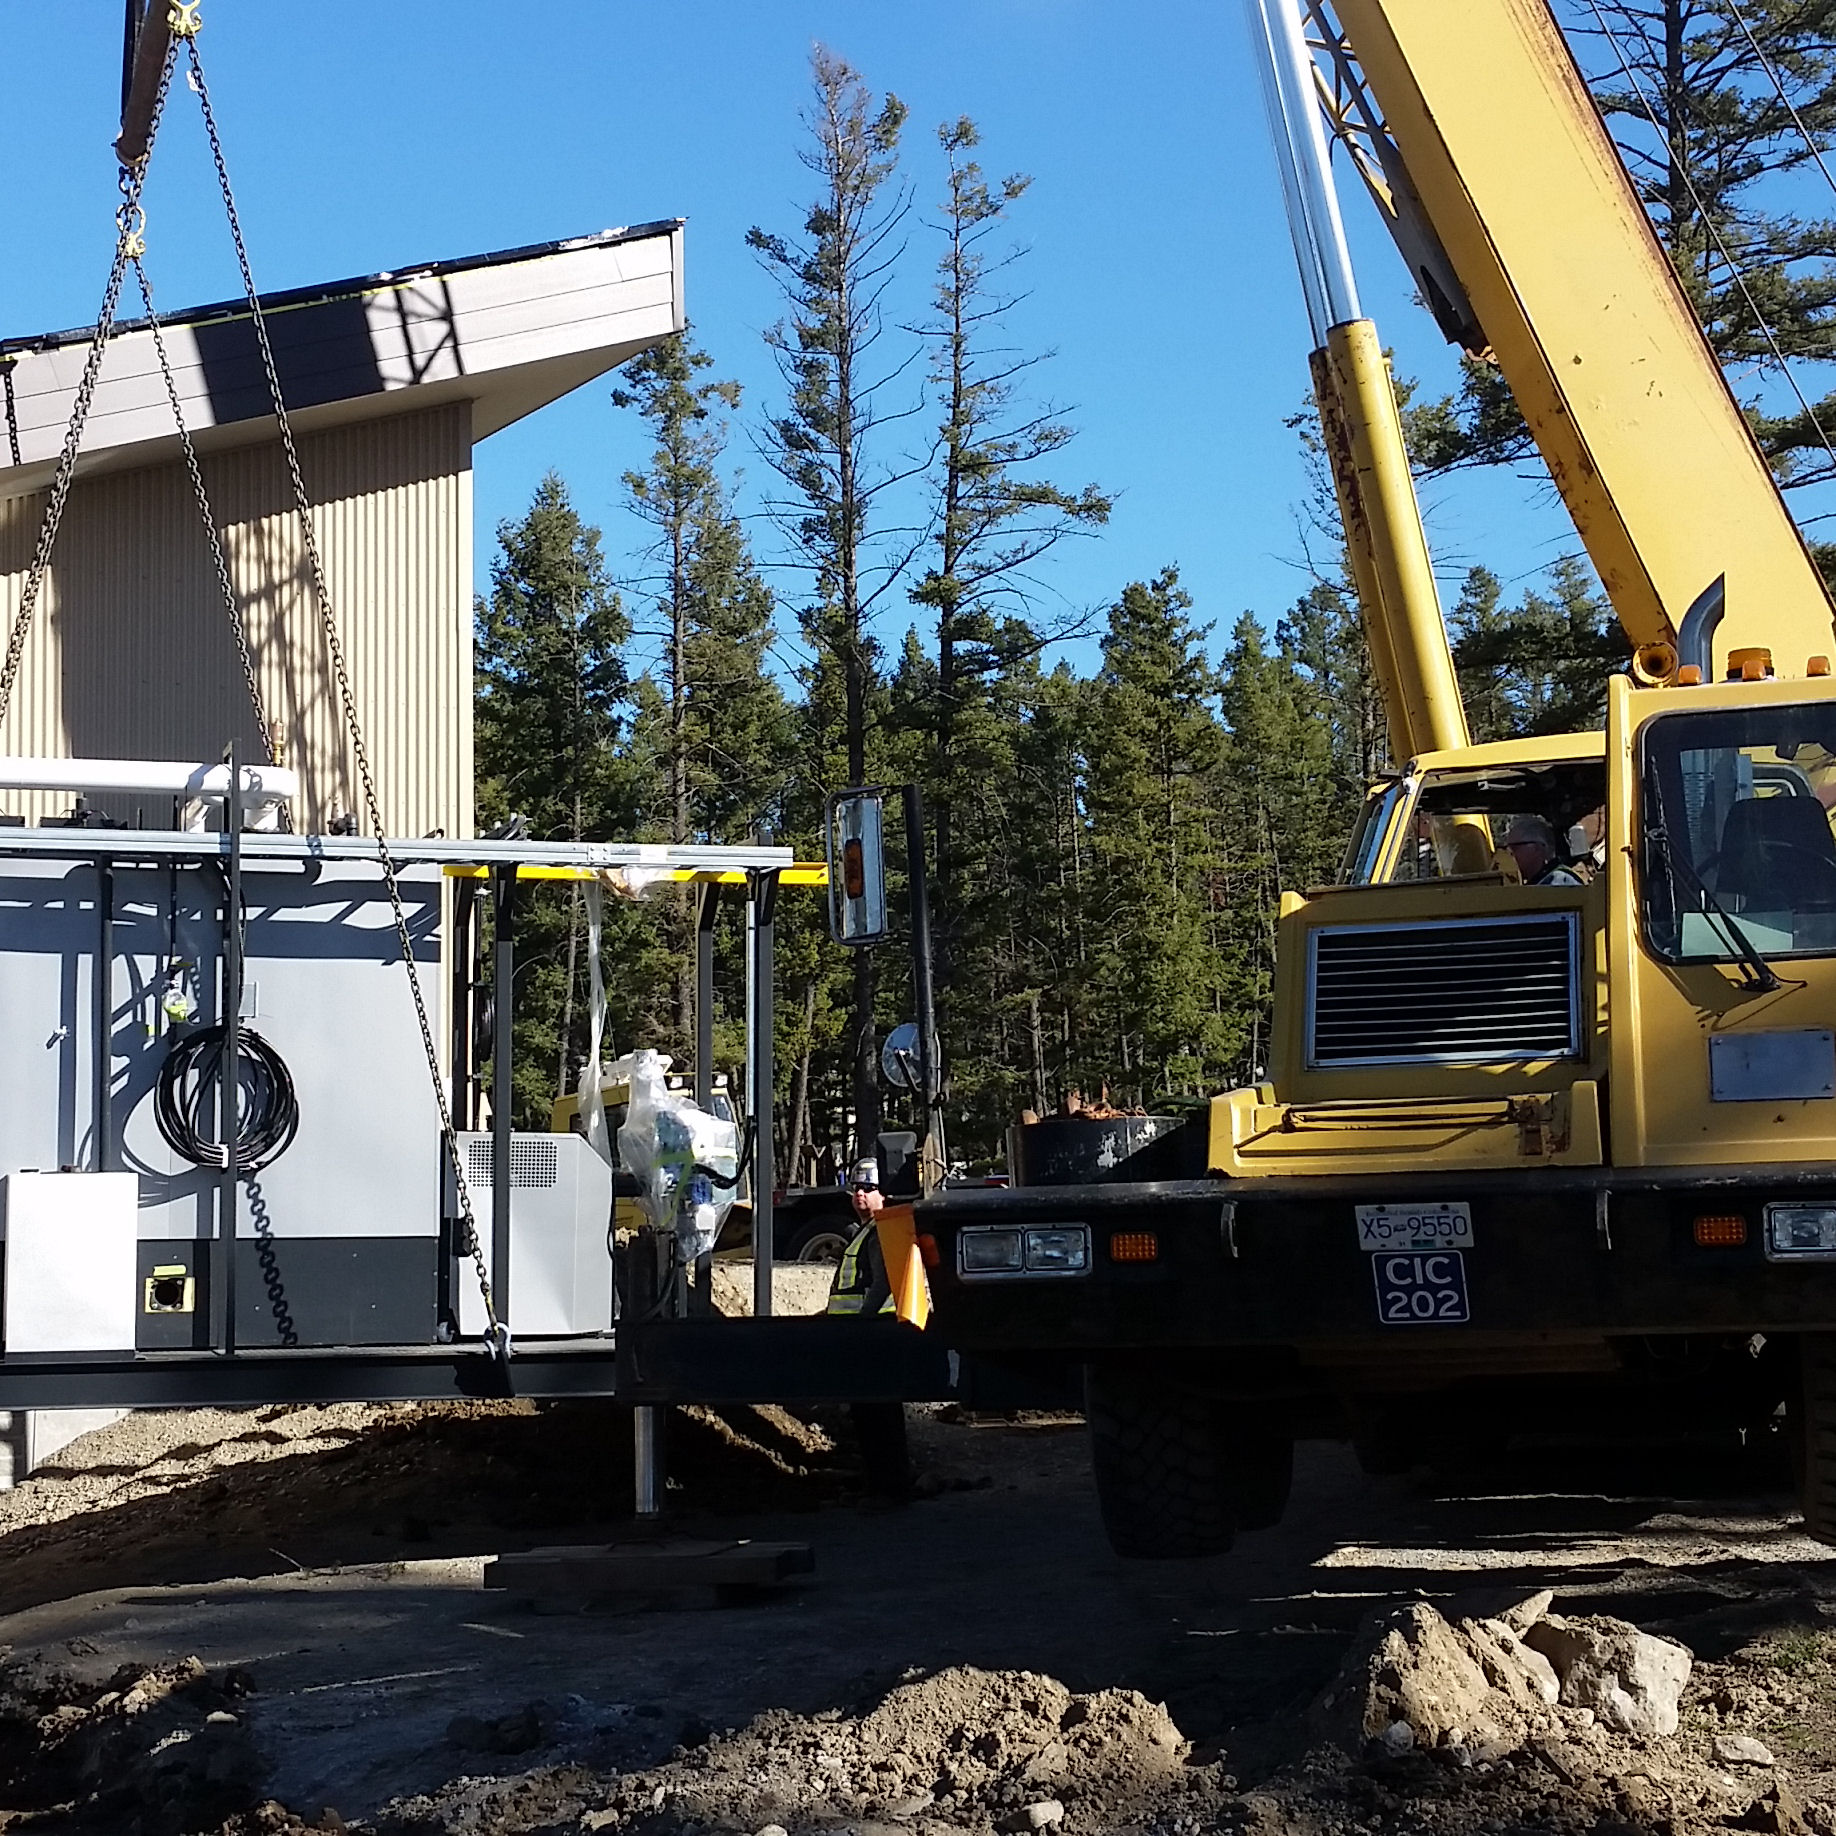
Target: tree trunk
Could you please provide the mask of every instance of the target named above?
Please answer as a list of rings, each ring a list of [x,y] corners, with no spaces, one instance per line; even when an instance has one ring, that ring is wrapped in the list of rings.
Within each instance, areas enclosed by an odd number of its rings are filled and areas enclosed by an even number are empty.
[[[811,1040],[817,1001],[816,987],[813,980],[806,989],[804,1003],[804,1044],[793,1079],[792,1130],[786,1162],[788,1182],[802,1183],[802,1164],[809,1142],[809,1095],[812,1054]]]

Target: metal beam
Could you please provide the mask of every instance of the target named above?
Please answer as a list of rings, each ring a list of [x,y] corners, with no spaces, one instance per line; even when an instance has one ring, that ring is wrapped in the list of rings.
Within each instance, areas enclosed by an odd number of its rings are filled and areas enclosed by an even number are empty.
[[[172,42],[169,10],[165,0],[154,0],[138,25],[122,109],[120,134],[115,144],[116,156],[123,167],[131,167],[145,157],[163,70]],[[134,3],[130,0],[130,25]]]

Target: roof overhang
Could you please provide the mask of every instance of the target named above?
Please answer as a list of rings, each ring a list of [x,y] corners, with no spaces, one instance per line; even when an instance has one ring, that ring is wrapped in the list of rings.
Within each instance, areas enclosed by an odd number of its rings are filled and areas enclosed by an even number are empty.
[[[602,374],[685,326],[681,220],[668,221],[261,297],[289,415],[302,433],[454,401],[471,403],[473,439],[481,439]],[[200,453],[272,439],[274,426],[249,306],[243,301],[183,311],[161,321],[185,420]],[[0,387],[6,411],[0,430],[0,499],[25,495],[50,482],[93,333],[85,329],[0,343]],[[144,321],[119,325],[106,353],[83,438],[78,476],[158,464],[178,456],[179,443],[151,332]]]

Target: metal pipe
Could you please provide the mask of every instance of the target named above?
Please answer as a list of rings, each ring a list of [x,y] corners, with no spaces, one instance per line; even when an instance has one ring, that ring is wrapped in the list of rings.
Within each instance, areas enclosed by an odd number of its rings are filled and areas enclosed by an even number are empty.
[[[714,1004],[713,963],[714,925],[718,909],[719,883],[704,882],[697,885],[696,939],[696,985],[694,1007],[694,1100],[700,1109],[712,1113]],[[696,1257],[690,1294],[690,1310],[699,1317],[712,1313],[712,1251],[704,1251]]]
[[[774,970],[775,906],[779,883],[777,870],[749,874],[750,997],[747,1030],[748,1113],[752,1124],[754,1317],[769,1318],[773,1310],[773,1207],[775,1176],[773,1161],[774,1097]]]
[[[452,959],[449,968],[450,1025],[449,1030],[449,1101],[456,1129],[469,1129],[472,1125],[471,1091],[473,1078],[473,999],[475,991],[475,928],[477,905],[477,883],[468,879],[454,881],[451,939]]]
[[[493,946],[493,1054],[491,1135],[492,1236],[491,1283],[498,1320],[507,1327],[510,1321],[511,1203],[510,1154],[513,1099],[512,1072],[515,910],[519,871],[513,863],[492,869],[495,924]]]
[[[131,93],[136,53],[141,26],[146,7],[146,0],[125,0],[120,110],[125,117]]]
[[[1702,683],[1715,681],[1712,640],[1726,612],[1726,577],[1724,573],[1714,581],[1692,602],[1679,628],[1678,647],[1680,665],[1693,665],[1699,669]]]
[[[941,1070],[936,1028],[933,977],[933,955],[922,799],[919,785],[909,782],[901,788],[906,832],[913,986],[917,1028],[920,1098],[924,1119],[924,1142],[920,1160],[921,1182],[926,1195],[941,1181],[946,1168],[940,1096]]]
[[[710,1109],[712,1096],[714,1018],[714,932],[718,910],[720,889],[717,882],[703,882],[698,887],[696,939],[696,985],[694,1015],[694,1076],[695,1102],[704,1110]]]
[[[1261,0],[1244,0],[1256,65],[1280,180],[1285,211],[1314,344],[1322,345],[1330,322],[1309,232],[1297,166],[1276,77],[1277,62],[1270,25]]]
[[[1328,314],[1328,329],[1363,317],[1330,163],[1326,137],[1318,103],[1311,55],[1307,46],[1299,0],[1263,0],[1273,15],[1269,40],[1275,61],[1275,77],[1297,163],[1298,177]]]
[[[121,114],[121,130],[114,147],[118,161],[129,168],[146,156],[154,106],[171,41],[170,12],[163,0],[155,0],[138,24]]]
[[[665,1481],[662,1460],[662,1439],[658,1407],[651,1405],[637,1405],[633,1410],[634,1450],[634,1490],[636,1515],[641,1519],[658,1519],[662,1516]]]
[[[474,965],[477,883],[463,879],[453,882],[450,931],[448,1068],[450,1113],[456,1130],[472,1128]],[[457,1236],[460,1219],[448,1211],[457,1212],[456,1193],[454,1207],[441,1207],[436,1305],[439,1319],[457,1328],[458,1307],[455,1260],[460,1253]],[[449,1169],[442,1165],[443,1185]]]
[[[92,995],[94,1026],[92,1081],[92,1125],[94,1169],[98,1172],[110,1171],[113,1153],[112,1128],[112,998],[114,871],[111,861],[97,861],[97,898],[98,938]]]
[[[1253,38],[1266,57],[1263,88],[1283,178],[1284,199],[1317,345],[1330,328],[1362,317],[1315,88],[1313,65],[1297,0],[1248,0]]]
[[[237,749],[233,743],[229,752],[229,791],[225,815],[228,844],[227,895],[224,941],[224,1037],[219,1076],[219,1107],[224,1155],[219,1208],[219,1349],[227,1355],[235,1352],[236,1253],[237,1249],[240,1110],[240,1032],[244,969],[242,941],[242,813]]]

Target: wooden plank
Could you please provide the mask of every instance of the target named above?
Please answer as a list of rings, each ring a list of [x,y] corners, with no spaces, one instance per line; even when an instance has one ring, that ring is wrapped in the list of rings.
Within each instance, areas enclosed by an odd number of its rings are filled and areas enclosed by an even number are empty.
[[[581,1595],[685,1587],[776,1586],[815,1572],[814,1552],[807,1543],[674,1539],[670,1541],[544,1548],[494,1558],[485,1565],[483,1583],[487,1589],[511,1590],[525,1594]]]

